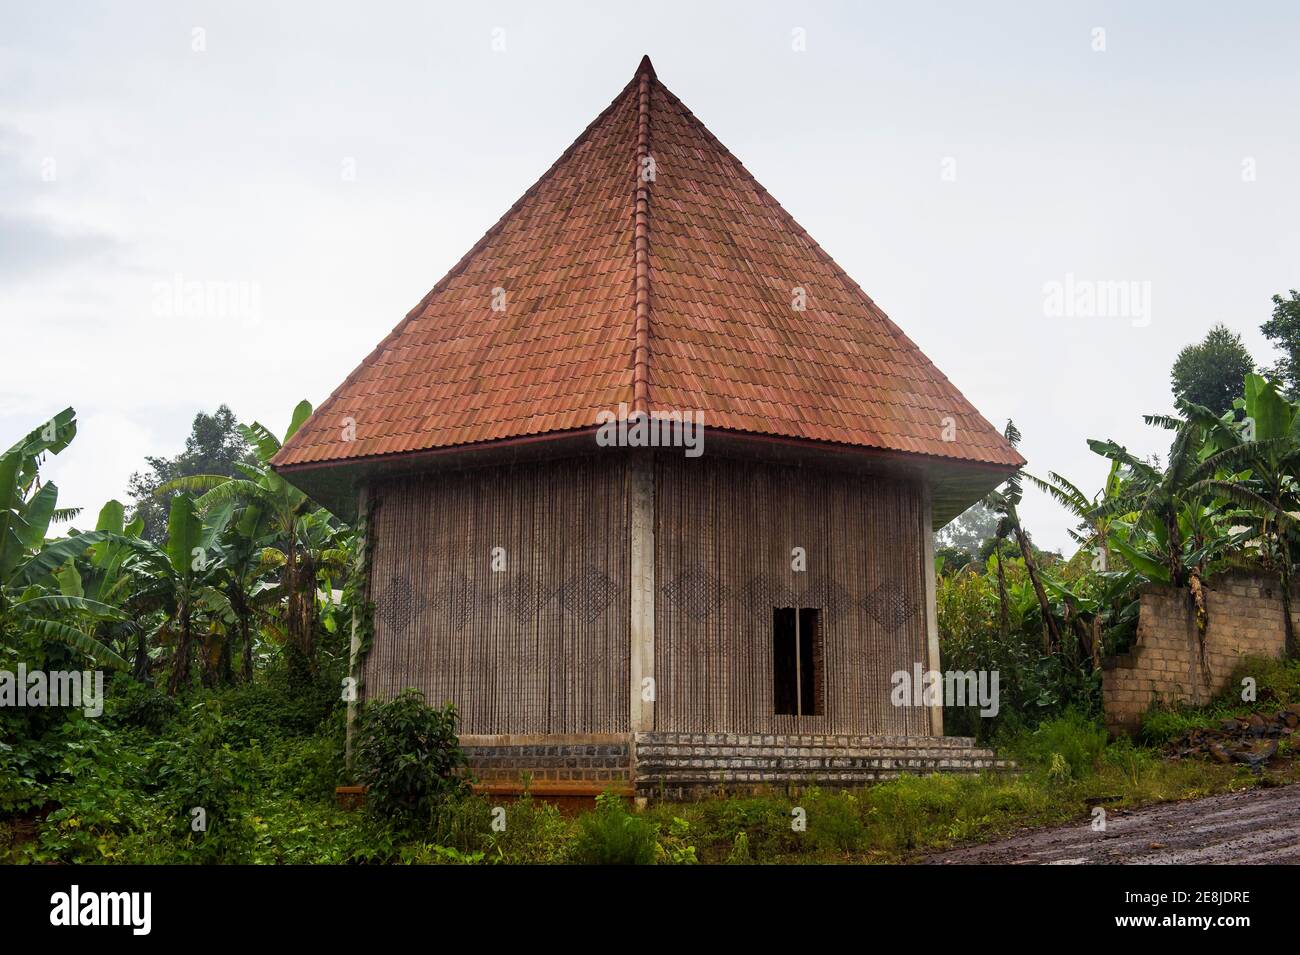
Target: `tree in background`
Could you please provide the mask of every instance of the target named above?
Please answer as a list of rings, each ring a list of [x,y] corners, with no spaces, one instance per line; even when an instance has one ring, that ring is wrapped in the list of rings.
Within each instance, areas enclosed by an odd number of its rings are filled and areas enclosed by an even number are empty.
[[[133,517],[143,520],[142,538],[160,545],[166,541],[171,502],[176,491],[158,492],[162,486],[177,479],[201,474],[234,477],[242,476],[237,465],[255,463],[256,459],[239,428],[239,423],[229,407],[223,403],[213,414],[196,413],[183,453],[172,458],[150,456],[146,458],[150,471],[134,473],[130,479],[130,493],[134,501]]]
[[[983,543],[995,534],[998,522],[998,516],[992,509],[982,502],[978,502],[968,508],[937,532],[938,543],[946,547],[953,547],[972,552],[977,551]]]
[[[1042,578],[1034,558],[1034,550],[1017,511],[1023,495],[1023,469],[1018,469],[999,489],[989,493],[982,503],[999,517],[995,535],[1001,621],[1004,634],[1007,628],[1007,596],[1002,547],[1003,541],[1009,537],[1019,546],[1027,575],[1035,593],[1042,615],[1045,652],[1051,653],[1061,647],[1060,633],[1042,582]],[[1003,434],[1014,449],[1018,446],[1021,435],[1012,421],[1008,420]]]
[[[1241,394],[1241,384],[1245,376],[1254,372],[1256,364],[1238,335],[1221,324],[1216,324],[1200,343],[1187,346],[1180,351],[1171,371],[1171,384],[1174,395],[1193,404],[1203,406],[1220,415],[1232,408],[1233,401]]]
[[[1288,300],[1277,294],[1271,298],[1274,306],[1272,317],[1261,326],[1261,331],[1282,353],[1282,357],[1273,365],[1265,370],[1269,377],[1279,380],[1292,398],[1300,397],[1300,293],[1292,289]]]

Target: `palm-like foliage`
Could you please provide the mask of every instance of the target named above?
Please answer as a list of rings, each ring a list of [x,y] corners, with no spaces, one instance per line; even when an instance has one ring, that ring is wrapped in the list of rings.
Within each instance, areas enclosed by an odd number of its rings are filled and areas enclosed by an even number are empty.
[[[167,547],[162,548],[144,539],[131,539],[134,552],[130,566],[140,578],[142,605],[163,610],[165,615],[156,635],[175,646],[168,692],[173,694],[189,682],[195,634],[195,613],[210,594],[221,564],[220,551],[214,546],[217,529],[203,524],[198,515],[193,498],[182,492],[173,498],[169,513]]]
[[[283,626],[285,641],[310,665],[314,665],[317,614],[316,587],[322,549],[321,528],[334,526],[331,516],[272,470],[268,464],[282,444],[266,427],[256,422],[250,426],[240,426],[245,437],[254,448],[260,461],[256,466],[239,466],[244,478],[205,475],[183,478],[163,486],[159,492],[177,490],[203,493],[196,503],[206,516],[227,510],[254,538],[261,530],[268,530],[272,545],[285,556],[280,579],[284,601]],[[296,408],[283,440],[288,440],[311,414],[311,405],[304,400]]]
[[[1264,541],[1282,580],[1288,647],[1295,652],[1290,617],[1290,538],[1294,523],[1287,511],[1294,506],[1296,466],[1300,464],[1300,427],[1294,407],[1263,379],[1252,375],[1245,380],[1245,397],[1236,403],[1247,417],[1240,423],[1232,410],[1219,417],[1202,406],[1179,400],[1179,416],[1148,415],[1145,422],[1175,432],[1165,468],[1139,459],[1113,441],[1089,441],[1093,450],[1112,461],[1112,473],[1120,476],[1119,490],[1080,512],[1099,529],[1104,523],[1109,546],[1147,580],[1187,589],[1200,637],[1204,638],[1209,616],[1203,586],[1211,565],[1241,551],[1252,538]]]
[[[52,543],[45,541],[49,527],[56,519],[74,516],[75,510],[57,508],[58,488],[51,482],[40,483],[39,468],[46,454],[56,454],[66,448],[76,433],[75,412],[70,407],[24,437],[0,457],[0,640],[23,634],[62,642],[109,666],[125,668],[125,660],[91,634],[99,622],[123,619],[114,607],[87,596],[64,569],[93,546],[104,542],[108,536],[101,532],[75,535]]]
[[[1033,556],[1033,549],[1019,517],[1018,508],[1023,496],[1023,470],[1018,469],[1001,488],[990,493],[984,500],[984,504],[999,515],[996,549],[1000,597],[1003,606],[1002,619],[1004,631],[1006,627],[1006,589],[1002,563],[1001,544],[1008,535],[1014,536],[1025,564],[1025,568],[1039,604],[1043,620],[1045,649],[1049,652],[1061,646],[1060,633],[1042,582],[1042,578]],[[1008,421],[1003,435],[1014,448],[1022,436],[1012,421]]]
[[[1244,397],[1235,404],[1246,414],[1241,425],[1216,430],[1214,449],[1190,475],[1190,491],[1234,505],[1233,518],[1246,524],[1263,544],[1266,559],[1278,572],[1281,584],[1287,652],[1292,657],[1298,652],[1291,614],[1291,545],[1296,535],[1295,511],[1300,493],[1300,407],[1282,395],[1276,384],[1252,374],[1245,379]]]

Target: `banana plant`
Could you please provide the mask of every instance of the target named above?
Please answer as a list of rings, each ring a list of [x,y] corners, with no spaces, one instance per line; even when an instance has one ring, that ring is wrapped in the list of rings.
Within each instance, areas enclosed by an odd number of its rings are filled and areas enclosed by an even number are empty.
[[[160,608],[166,614],[158,632],[160,638],[175,645],[168,691],[172,696],[189,683],[195,634],[196,618],[206,597],[217,581],[223,557],[215,541],[222,528],[202,522],[193,499],[188,493],[179,493],[172,500],[169,512],[167,546],[162,548],[145,539],[128,539],[134,552],[129,566],[141,581],[140,595],[145,606]]]
[[[1006,628],[1006,587],[1001,565],[1001,543],[1008,536],[1014,536],[1020,549],[1027,573],[1042,615],[1045,651],[1049,653],[1061,646],[1059,630],[1042,582],[1042,575],[1034,559],[1032,546],[1024,529],[1018,513],[1018,508],[1023,495],[1023,469],[1017,469],[1001,488],[990,493],[983,502],[1000,517],[996,532],[999,590],[1003,604],[1002,623]],[[1013,448],[1018,445],[1021,435],[1013,422],[1009,420],[1004,431],[1004,435]]]
[[[1246,522],[1264,544],[1263,552],[1280,577],[1287,656],[1294,658],[1300,653],[1291,616],[1292,544],[1297,536],[1296,510],[1300,500],[1300,405],[1282,396],[1276,384],[1256,375],[1246,376],[1243,396],[1234,406],[1245,414],[1241,423],[1221,429],[1216,435],[1216,450],[1204,458],[1190,476],[1193,491],[1231,503],[1236,509],[1232,517]]]
[[[229,506],[235,515],[254,507],[273,532],[274,545],[285,557],[281,581],[285,600],[284,615],[286,641],[311,668],[315,666],[316,593],[319,552],[312,549],[312,530],[322,522],[331,520],[327,512],[317,507],[307,496],[270,469],[269,462],[282,446],[281,440],[262,424],[256,422],[250,426],[241,425],[239,429],[258,455],[258,465],[238,465],[244,477],[236,478],[220,475],[198,475],[175,480],[158,489],[160,494],[175,490],[199,493],[198,506],[205,514]],[[286,442],[312,414],[310,402],[302,401],[296,407],[284,438]]]
[[[140,539],[144,526],[142,517],[126,523],[124,506],[118,501],[110,500],[101,508],[94,531],[107,535],[105,539],[91,546],[82,560],[74,560],[58,572],[65,591],[73,589],[87,597],[118,608],[126,613],[127,619],[120,621],[103,621],[98,626],[96,636],[110,646],[117,646],[123,656],[133,655],[132,673],[138,680],[147,681],[149,656],[147,614],[138,605],[136,574],[132,573],[130,559],[136,553],[131,541]]]
[[[27,634],[64,643],[108,666],[125,670],[126,662],[110,648],[91,636],[97,623],[125,619],[114,606],[86,596],[61,570],[109,536],[100,532],[85,533],[47,543],[46,536],[52,523],[74,517],[77,511],[57,508],[58,488],[54,483],[40,481],[39,470],[46,454],[57,454],[69,445],[76,433],[75,411],[69,407],[21,439],[0,457],[0,640]]]
[[[1165,468],[1137,458],[1116,442],[1089,440],[1090,448],[1122,468],[1124,479],[1120,493],[1092,511],[1095,518],[1108,521],[1108,545],[1145,579],[1188,591],[1202,651],[1209,618],[1203,583],[1211,564],[1240,549],[1251,534],[1233,528],[1248,488],[1241,484],[1240,461],[1234,461],[1232,448],[1240,448],[1242,428],[1231,411],[1219,417],[1205,407],[1179,399],[1177,416],[1144,415],[1146,423],[1175,432]]]

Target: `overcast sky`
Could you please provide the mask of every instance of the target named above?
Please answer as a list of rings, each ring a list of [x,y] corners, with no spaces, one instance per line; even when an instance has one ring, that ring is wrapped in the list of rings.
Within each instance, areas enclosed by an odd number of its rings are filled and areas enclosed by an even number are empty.
[[[1300,285],[1300,63],[1294,52],[1300,12],[1296,4],[543,3],[35,3],[0,0],[0,322],[3,326],[0,446],[71,403],[80,417],[78,440],[47,469],[62,489],[61,504],[95,508],[124,491],[145,455],[178,453],[195,412],[227,402],[241,418],[282,428],[300,397],[319,403],[616,95],[648,52],[660,76],[995,425],[1015,418],[1032,472],[1058,471],[1093,490],[1106,470],[1084,441],[1110,436],[1141,452],[1164,451],[1163,434],[1143,426],[1139,415],[1169,408],[1168,370],[1177,351],[1220,321],[1239,331],[1258,361],[1273,360],[1257,328],[1270,315],[1270,295]],[[1119,314],[1054,314],[1053,291],[1078,304],[1096,282],[1137,282]],[[1022,511],[1040,546],[1067,546],[1067,515],[1034,493]],[[224,308],[186,301],[190,282],[231,293]]]

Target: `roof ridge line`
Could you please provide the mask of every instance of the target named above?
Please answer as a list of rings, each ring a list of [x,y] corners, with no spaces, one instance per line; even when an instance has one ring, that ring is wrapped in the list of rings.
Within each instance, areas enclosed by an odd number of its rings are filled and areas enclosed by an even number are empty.
[[[633,413],[647,413],[649,409],[650,311],[650,277],[649,254],[650,222],[650,187],[655,175],[654,160],[650,150],[650,118],[653,69],[646,55],[638,69],[638,110],[634,202],[633,206],[634,322],[633,370],[632,383]]]
[[[383,338],[314,411],[309,420],[325,413],[349,384],[382,353],[387,346],[398,337],[404,328],[423,311],[433,297],[462,272],[472,259],[483,249],[505,224],[543,185],[623,99],[632,85],[640,78],[635,76],[584,129],[558,158],[542,174],[498,219],[451,268]],[[308,433],[308,429],[301,427],[282,446],[275,458],[295,444],[295,439]]]

